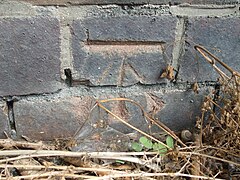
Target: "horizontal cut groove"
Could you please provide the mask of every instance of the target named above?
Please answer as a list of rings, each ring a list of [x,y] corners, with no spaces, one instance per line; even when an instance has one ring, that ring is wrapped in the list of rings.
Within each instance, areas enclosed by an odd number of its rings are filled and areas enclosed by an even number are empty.
[[[89,40],[84,44],[89,45],[112,45],[110,46],[115,45],[120,45],[133,46],[137,46],[144,45],[142,46],[153,45],[161,45],[165,44],[165,42],[153,41],[107,41],[93,40]]]
[[[156,52],[161,53],[163,52],[163,47],[162,47],[165,42],[153,41],[104,41],[94,40],[90,40],[86,42],[85,41],[85,46],[83,47],[87,52],[98,53],[99,53],[105,56],[107,53],[108,57],[110,55],[114,55],[116,54],[124,56],[129,56],[137,54],[144,52],[151,53],[151,52],[156,53]]]

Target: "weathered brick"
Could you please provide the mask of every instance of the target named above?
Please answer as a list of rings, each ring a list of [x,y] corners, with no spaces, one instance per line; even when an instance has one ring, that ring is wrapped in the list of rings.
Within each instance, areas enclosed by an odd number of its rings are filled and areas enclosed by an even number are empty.
[[[0,77],[2,77],[0,80],[1,87],[0,88],[0,96],[29,94],[53,92],[61,88],[60,77],[60,58],[59,23],[57,19],[53,18],[43,18],[35,17],[33,18],[27,18],[23,19],[13,18],[8,18],[0,19]]]
[[[179,91],[167,92],[163,94],[161,93],[149,93],[145,92],[138,96],[131,96],[128,98],[133,99],[137,102],[142,106],[143,106],[147,113],[148,113],[165,124],[170,128],[176,131],[182,130],[186,128],[190,128],[194,127],[196,116],[200,115],[200,109],[204,96],[209,92],[206,89],[199,92],[201,93],[196,94],[191,91]],[[144,126],[146,120],[142,116],[142,114],[138,107],[131,105],[133,104],[126,103],[126,105],[123,104],[119,107],[121,108],[125,107],[125,118],[132,124],[141,129],[145,131],[148,130],[148,126]],[[110,125],[121,132],[127,133],[131,132],[130,128],[125,127],[121,128],[123,126],[114,125]],[[118,105],[116,102],[111,106],[115,107]],[[128,111],[129,115],[126,113]]]
[[[73,78],[75,81],[88,80],[93,86],[100,85],[112,85],[125,86],[135,84],[139,82],[143,84],[157,84],[155,83],[165,82],[159,78],[161,73],[169,61],[164,55],[165,49],[168,45],[174,41],[177,18],[166,15],[164,16],[127,16],[99,17],[88,17],[82,20],[75,20],[72,25],[72,49],[74,61],[73,63],[74,69]],[[168,47],[168,56],[171,57],[172,49]]]
[[[58,99],[46,101],[45,100],[39,101],[29,101],[23,100],[19,101],[14,104],[14,111],[16,128],[18,136],[24,135],[32,139],[41,140],[52,140],[56,138],[63,138],[72,137],[79,127],[83,125],[92,106],[93,99],[87,97],[83,98],[77,97],[70,97],[72,98]]]
[[[0,138],[6,138],[5,134],[4,136],[4,130],[7,133],[11,132],[10,131],[8,120],[8,109],[6,103],[2,102],[0,102]]]
[[[127,97],[135,101],[141,105],[149,116],[154,117],[158,122],[159,120],[171,129],[175,131],[180,131],[186,129],[190,129],[194,127],[196,122],[196,117],[201,115],[201,106],[204,96],[208,92],[204,89],[197,94],[195,94],[191,91],[177,91],[162,93],[157,92],[149,93],[142,93],[134,95],[125,95],[121,94],[121,97]],[[121,122],[120,120],[110,114],[106,113],[106,111],[102,109],[97,108],[93,110],[88,122],[84,125],[82,129],[76,137],[77,142],[77,146],[72,149],[76,151],[117,151],[127,151],[131,139],[138,140],[139,136],[137,132]],[[102,103],[104,106],[117,116],[121,118],[125,121],[139,129],[145,132],[152,134],[153,133],[158,134],[163,131],[154,125],[148,126],[151,124],[143,115],[141,109],[137,106],[131,103],[123,101],[111,101],[113,102]],[[116,95],[106,95],[105,98],[111,98],[116,97]],[[110,137],[109,133],[115,134]]]
[[[179,80],[184,81],[191,81],[189,82],[198,81],[215,81],[219,75],[215,72],[209,63],[199,54],[197,56],[198,58],[195,57],[195,53],[193,47],[193,42],[202,45],[208,49],[212,53],[219,58],[224,62],[234,69],[240,71],[240,55],[239,51],[240,47],[240,19],[236,17],[222,18],[209,18],[203,17],[201,18],[190,18],[187,24],[186,36],[187,36],[186,40],[185,53],[180,60],[180,67]]]

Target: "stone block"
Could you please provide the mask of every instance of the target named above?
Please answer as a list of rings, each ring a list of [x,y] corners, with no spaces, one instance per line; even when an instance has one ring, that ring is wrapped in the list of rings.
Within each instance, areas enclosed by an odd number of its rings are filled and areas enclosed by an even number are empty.
[[[185,52],[180,61],[180,70],[178,78],[179,81],[187,81],[192,82],[197,81],[201,82],[210,81],[216,81],[219,76],[209,63],[198,53],[193,48],[194,43],[204,46],[207,49],[221,60],[234,69],[238,71],[240,70],[240,55],[239,51],[240,47],[239,41],[240,43],[240,19],[236,17],[213,18],[201,17],[203,18],[190,18],[189,19],[186,25],[186,39]],[[220,65],[219,67],[224,70]]]
[[[19,137],[23,135],[35,140],[52,140],[58,138],[72,138],[75,133],[84,123],[92,106],[93,99],[88,97],[83,98],[77,97],[73,97],[69,98],[65,98],[52,100],[32,101],[22,100],[14,103],[14,109],[15,121],[17,133]]]
[[[132,141],[138,141],[139,136],[143,136],[135,130],[123,123],[120,119],[126,122],[140,130],[157,137],[164,131],[150,122],[143,114],[142,110],[135,104],[128,101],[120,101],[112,101],[100,103],[112,113],[107,113],[104,109],[96,107],[92,112],[88,122],[83,127],[76,136],[77,146],[72,149],[75,151],[128,151],[129,145]],[[116,96],[119,97],[125,97],[135,101],[141,106],[148,115],[150,117],[154,118],[157,122],[161,122],[167,126],[167,127],[176,132],[187,129],[193,129],[195,125],[197,117],[201,115],[201,107],[204,97],[208,91],[207,89],[201,89],[198,95],[191,91],[170,91],[165,93],[155,92],[145,92],[133,95],[123,94]],[[108,95],[104,98],[110,99],[116,97],[115,95]],[[108,134],[112,132],[112,136]]]
[[[72,41],[73,63],[74,72],[73,77],[73,81],[88,81],[93,86],[102,86],[106,85],[123,86],[129,86],[137,83],[146,84],[153,84],[165,82],[165,80],[158,78],[171,60],[167,58],[166,53],[171,59],[172,48],[167,48],[170,43],[174,42],[177,19],[174,17],[168,15],[158,16],[134,16],[124,15],[117,16],[90,16],[80,20],[74,20],[71,26]]]
[[[6,18],[0,19],[0,78],[0,96],[33,94],[42,93],[48,93],[56,91],[61,88],[60,75],[60,44],[59,37],[60,33],[58,20],[54,18],[32,17],[34,18]]]

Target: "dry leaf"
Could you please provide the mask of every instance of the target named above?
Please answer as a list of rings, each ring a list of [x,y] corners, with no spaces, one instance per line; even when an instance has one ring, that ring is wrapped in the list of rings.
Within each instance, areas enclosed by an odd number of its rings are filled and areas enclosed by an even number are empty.
[[[173,80],[174,78],[174,68],[170,65],[167,66],[167,67],[163,72],[160,77],[161,78],[167,78],[169,80]]]
[[[193,89],[194,93],[198,94],[199,92],[199,87],[197,82],[195,82],[192,86],[192,91]]]
[[[37,165],[42,165],[39,162],[32,158],[28,158],[30,159],[20,159],[13,162],[14,165],[34,165],[32,166]],[[17,167],[18,171],[22,174],[20,175],[29,175],[40,174],[41,172],[45,172],[43,171],[35,170],[31,170],[27,168],[23,168],[19,169]]]

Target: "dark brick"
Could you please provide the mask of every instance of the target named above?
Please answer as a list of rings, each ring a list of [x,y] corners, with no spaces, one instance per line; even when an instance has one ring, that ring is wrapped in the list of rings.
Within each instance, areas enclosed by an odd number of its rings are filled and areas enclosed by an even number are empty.
[[[201,106],[204,98],[205,97],[203,96],[208,94],[206,90],[200,91],[200,93],[196,94],[190,90],[191,91],[179,92],[173,92],[169,94],[163,96],[163,102],[165,103],[165,107],[157,114],[157,117],[166,125],[172,129],[178,131],[186,129],[190,129],[194,128],[196,121],[196,117],[200,117],[201,111]]]
[[[186,129],[190,129],[194,128],[196,121],[196,117],[200,116],[203,99],[207,91],[204,89],[197,94],[195,94],[191,91],[183,91],[185,92],[177,91],[163,93],[142,93],[138,95],[127,95],[125,96],[139,103],[149,115],[159,121],[159,120],[171,129],[175,131],[180,131]],[[88,122],[83,127],[76,137],[77,142],[77,146],[72,149],[78,151],[126,151],[128,150],[131,139],[137,141],[140,136],[138,132],[132,129],[102,109],[97,108],[93,110]],[[113,113],[125,121],[139,129],[150,134],[154,133],[158,134],[163,131],[154,125],[150,125],[149,121],[144,117],[140,108],[135,105],[128,102],[120,101],[112,101],[114,102],[101,103]],[[103,99],[117,97],[114,95],[108,95]],[[109,133],[115,134],[110,137]],[[123,93],[120,97],[124,97]]]
[[[135,97],[131,97],[129,98],[134,99],[145,108],[146,112],[162,122],[166,125],[173,130],[178,131],[188,128],[193,128],[195,124],[196,116],[200,115],[200,109],[203,99],[206,94],[207,90],[203,90],[198,94],[196,94],[191,91],[177,92],[178,91],[171,92],[167,92],[163,94],[157,93],[145,93],[139,96]],[[149,127],[142,125],[146,123],[146,121],[144,118],[141,118],[142,115],[138,108],[128,105],[126,112],[132,113],[131,114],[129,122],[141,129],[145,131],[150,129],[147,128]],[[152,132],[156,131],[153,126]],[[125,128],[125,131],[127,131],[127,128]],[[124,128],[123,129],[120,131],[124,130]]]
[[[0,101],[0,138],[6,138],[6,137],[3,132],[5,131],[5,132],[9,134],[10,130],[8,120],[8,109],[6,103],[1,103]]]
[[[92,132],[87,135],[89,136],[82,136],[77,138],[76,144],[72,149],[72,151],[85,151],[90,152],[95,151],[124,151],[128,150],[130,141],[129,137],[125,134],[115,130],[112,128],[107,128],[101,131],[90,131]]]
[[[187,41],[185,49],[185,53],[180,61],[180,67],[179,80],[184,81],[216,81],[218,75],[202,56],[194,51],[192,42],[205,46],[208,50],[227,64],[234,69],[240,71],[240,55],[239,51],[240,47],[240,19],[236,17],[234,18],[190,18],[187,24],[186,36],[188,40]],[[195,56],[197,53],[197,59]]]
[[[129,16],[112,17],[89,17],[82,20],[77,20],[72,23],[72,49],[74,61],[73,63],[74,67],[73,79],[76,81],[89,80],[92,86],[101,85],[112,85],[125,86],[135,84],[139,82],[143,84],[154,84],[163,82],[165,81],[158,78],[169,61],[163,54],[166,53],[165,49],[170,43],[174,42],[176,23],[177,21],[175,17],[167,16],[148,17],[146,16]],[[168,48],[168,56],[171,57],[172,49]]]
[[[46,101],[45,100],[39,101],[19,101],[14,104],[14,111],[16,127],[18,136],[24,135],[32,139],[39,140],[52,140],[56,138],[63,138],[72,137],[79,127],[81,127],[87,118],[89,112],[93,102],[94,102],[92,98],[84,97],[86,98],[74,97],[70,97],[72,98],[58,99]]]
[[[84,28],[87,30],[88,36],[88,40],[116,41],[139,41],[168,42],[173,40],[174,36],[174,32],[176,24],[176,18],[165,15],[167,16],[151,17],[142,16],[138,17],[131,16],[109,17],[101,17],[87,18],[82,22],[77,23],[83,23]]]
[[[52,1],[46,0],[21,0],[23,1],[30,2],[37,5],[60,5],[79,4],[101,4],[99,5],[106,4],[128,4],[132,5],[137,4],[179,4],[183,3],[198,4],[216,4],[220,5],[229,4],[237,4],[240,2],[237,0],[200,0],[202,1],[196,0],[130,0],[132,1],[126,0],[120,0],[122,1],[116,0],[50,0]]]
[[[0,20],[0,78],[1,76],[0,83],[1,84],[0,91],[0,96],[29,94],[53,92],[61,88],[60,79],[60,58],[59,23],[57,19],[51,18],[39,18],[27,18],[23,19],[11,18],[5,18]]]

